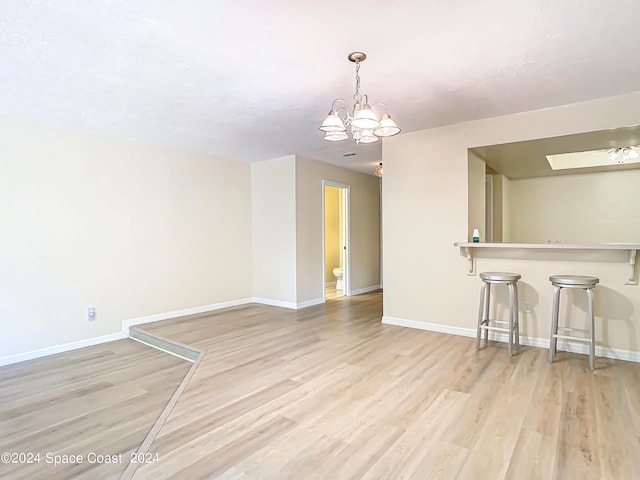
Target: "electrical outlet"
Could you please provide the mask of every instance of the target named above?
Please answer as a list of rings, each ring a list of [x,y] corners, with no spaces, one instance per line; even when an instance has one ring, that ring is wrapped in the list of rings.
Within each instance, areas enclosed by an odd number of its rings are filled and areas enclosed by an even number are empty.
[[[528,302],[524,302],[524,304],[523,308],[524,312],[529,313],[532,311],[531,304]]]
[[[95,307],[89,307],[87,310],[87,316],[89,321],[91,321],[95,320],[96,312]]]

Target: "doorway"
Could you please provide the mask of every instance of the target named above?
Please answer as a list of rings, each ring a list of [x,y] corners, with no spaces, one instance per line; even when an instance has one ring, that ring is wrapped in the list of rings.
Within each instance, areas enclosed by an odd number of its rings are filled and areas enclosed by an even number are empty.
[[[349,186],[329,181],[323,180],[323,293],[324,300],[335,299],[350,295],[349,266]]]

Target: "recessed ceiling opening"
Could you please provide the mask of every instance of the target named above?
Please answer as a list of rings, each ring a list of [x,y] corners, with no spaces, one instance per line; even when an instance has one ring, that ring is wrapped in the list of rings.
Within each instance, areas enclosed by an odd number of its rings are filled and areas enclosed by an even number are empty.
[[[562,154],[546,155],[546,159],[553,170],[558,170],[582,168],[598,167],[622,165],[633,163],[640,163],[640,157],[637,146],[630,146],[617,148],[566,153]]]

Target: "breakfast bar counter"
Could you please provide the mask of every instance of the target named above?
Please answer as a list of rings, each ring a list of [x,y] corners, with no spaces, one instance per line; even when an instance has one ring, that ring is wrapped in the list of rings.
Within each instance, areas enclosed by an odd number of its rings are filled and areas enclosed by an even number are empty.
[[[469,275],[475,275],[475,259],[474,250],[481,249],[486,252],[498,252],[501,250],[554,250],[583,251],[596,251],[600,250],[617,251],[628,251],[629,277],[625,284],[628,285],[637,285],[635,266],[636,262],[637,251],[640,250],[640,244],[615,243],[601,244],[576,244],[554,243],[511,243],[455,242],[454,246],[459,247],[461,251],[469,261]]]

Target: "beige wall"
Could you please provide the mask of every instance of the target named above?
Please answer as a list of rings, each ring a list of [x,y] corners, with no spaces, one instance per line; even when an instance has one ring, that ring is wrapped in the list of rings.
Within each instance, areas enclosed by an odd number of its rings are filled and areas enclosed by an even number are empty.
[[[0,117],[0,308],[0,357],[120,332],[123,320],[243,298],[251,297],[251,205],[250,166],[242,163],[62,128],[55,128],[13,118]],[[87,321],[86,308],[96,307],[97,319],[92,322]]]
[[[640,203],[640,170],[619,171],[512,180],[511,187],[511,238],[516,242],[543,243],[549,241],[567,243],[640,243],[640,221],[638,221],[638,207]]]
[[[477,228],[480,233],[480,240],[484,242],[486,238],[485,223],[486,225],[485,209],[486,163],[473,152],[469,152],[468,165],[468,241],[472,241],[473,234],[473,230]]]
[[[296,177],[297,299],[298,303],[317,300],[323,298],[322,225],[322,181],[327,180],[350,186],[350,240],[351,292],[380,285],[379,267],[380,249],[380,221],[379,210],[380,194],[378,177],[364,174],[296,156]]]
[[[640,93],[618,97],[410,133],[386,139],[382,149],[385,168],[383,210],[384,220],[384,270],[385,274],[384,313],[386,318],[417,324],[436,324],[449,330],[459,328],[468,333],[475,329],[480,282],[478,276],[467,276],[467,261],[452,243],[465,240],[468,232],[468,148],[613,128],[640,123]],[[640,351],[640,287],[624,285],[629,269],[623,254],[607,254],[606,262],[594,259],[592,254],[528,252],[519,257],[478,258],[477,270],[512,270],[522,273],[521,306],[525,300],[531,303],[534,312],[522,316],[522,330],[525,335],[543,340],[548,338],[551,289],[547,277],[556,273],[582,273],[600,276],[601,282],[597,292],[597,336],[602,346],[636,352]],[[570,312],[577,320],[585,314],[577,307]]]
[[[379,285],[379,241],[380,237],[379,216],[379,185],[376,177],[359,173],[296,156],[290,156],[285,158],[252,163],[253,224],[253,280],[254,296],[286,306],[293,307],[322,301],[324,292],[323,279],[324,266],[323,261],[322,213],[323,179],[349,185],[351,194],[351,291]]]
[[[504,200],[503,197],[503,185],[506,179],[507,178],[500,174],[491,174],[492,182],[492,211],[493,237],[492,242],[503,242],[503,236],[504,220],[503,213],[504,210],[503,205]]]
[[[266,299],[290,303],[296,303],[296,252],[295,159],[294,155],[251,164],[252,184],[252,228],[253,250],[253,296]]]
[[[333,268],[341,266],[341,248],[340,221],[341,217],[340,212],[341,206],[340,202],[341,192],[338,188],[326,186],[325,189],[325,277],[325,283],[335,283],[336,279],[333,275]]]
[[[511,235],[512,226],[511,225],[512,210],[511,191],[511,180],[503,175],[499,175],[501,187],[501,192],[502,224],[502,242],[509,243],[513,242]]]

